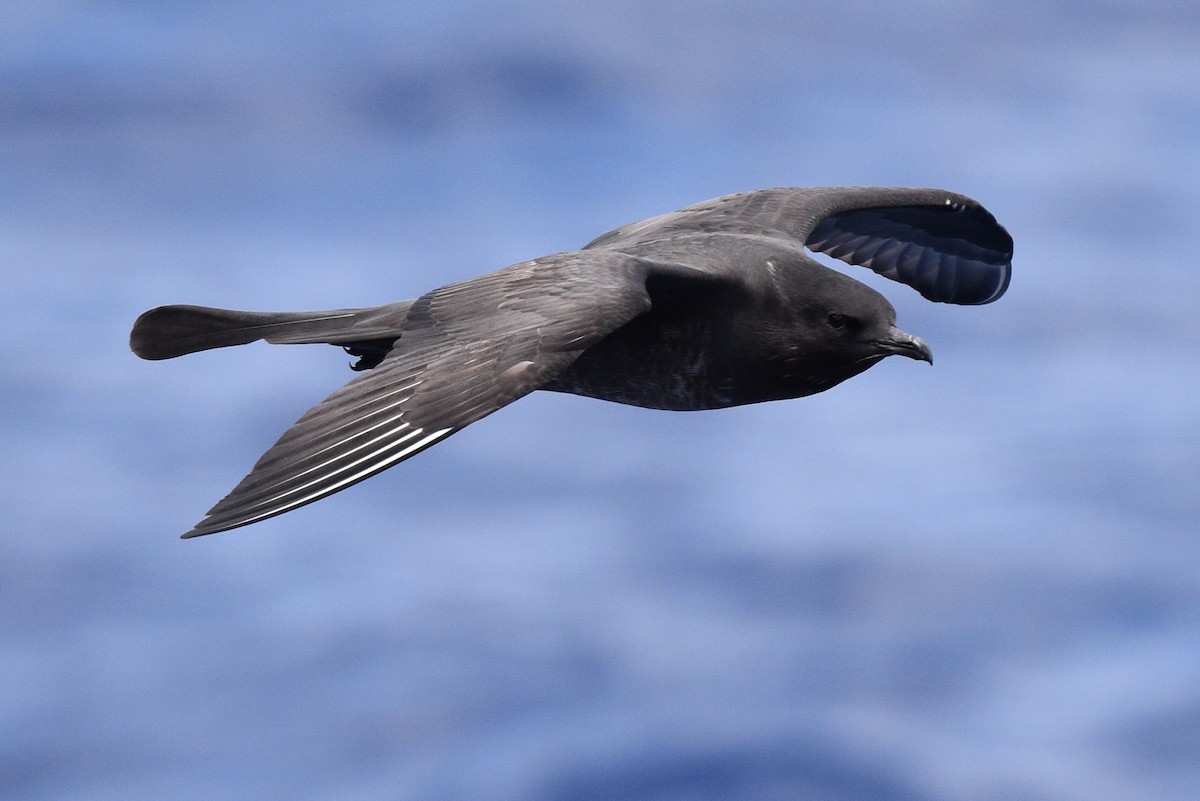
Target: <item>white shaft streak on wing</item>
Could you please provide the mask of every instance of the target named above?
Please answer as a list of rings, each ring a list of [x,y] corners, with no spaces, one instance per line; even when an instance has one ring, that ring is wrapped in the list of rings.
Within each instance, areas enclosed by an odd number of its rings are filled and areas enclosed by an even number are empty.
[[[398,386],[389,386],[389,372],[372,372],[337,391],[298,420],[262,458],[232,492],[210,510],[204,520],[185,536],[194,536],[235,527],[279,514],[337,491],[391,465],[454,431],[458,426],[437,425],[438,434],[422,436],[433,427],[404,419],[421,379],[415,379],[409,370],[400,370],[403,377]],[[424,363],[419,361],[408,369],[420,371]]]
[[[280,479],[257,488],[253,494],[246,497],[246,502],[271,492],[316,471],[321,470],[351,455],[380,441],[394,437],[410,425],[405,422],[367,441],[340,452],[325,461],[299,471],[289,473]],[[361,431],[357,432],[304,458],[308,461],[330,450],[347,444],[383,426],[398,420],[403,416],[403,412]],[[319,476],[305,484],[281,494],[286,494],[303,489],[345,469],[344,467]],[[400,444],[421,433],[422,429],[418,428],[395,441],[395,444]],[[253,504],[256,506],[269,501],[263,501]]]
[[[269,498],[254,503],[246,512],[267,507],[267,512],[252,519],[259,519],[263,516],[275,514],[335,492],[346,486],[381,470],[423,448],[449,433],[451,428],[442,429],[425,436],[394,454],[382,459],[378,457],[422,434],[425,429],[417,428],[396,439],[394,435],[409,425],[406,423],[319,466],[323,467],[343,457],[383,440],[384,444],[375,450],[349,463],[298,486],[287,489]],[[304,496],[279,503],[283,499],[314,486],[321,485],[315,491]],[[365,467],[351,475],[342,475],[365,463]],[[323,483],[336,478],[333,484]],[[289,481],[299,476],[289,476]]]
[[[328,437],[367,420],[371,417],[377,416],[405,403],[413,398],[410,394],[377,409],[372,409],[365,414],[333,428],[319,432],[321,438]],[[338,447],[355,438],[400,419],[404,413],[402,409],[400,412],[335,442],[317,449],[305,455],[303,460],[311,460],[332,449]],[[325,465],[328,461],[292,475],[293,478]],[[401,391],[414,388],[421,381],[417,381],[396,391]],[[346,411],[354,411],[368,405],[364,402]],[[397,393],[391,392],[380,397],[385,398]],[[264,460],[263,466],[276,460]],[[345,454],[340,454],[329,461],[334,461]],[[395,430],[402,430],[403,426]]]

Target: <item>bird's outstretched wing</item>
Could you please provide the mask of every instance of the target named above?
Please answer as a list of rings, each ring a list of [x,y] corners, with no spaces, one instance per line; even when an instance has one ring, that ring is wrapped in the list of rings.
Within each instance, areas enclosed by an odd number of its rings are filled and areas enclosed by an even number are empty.
[[[1012,237],[982,205],[965,196],[944,190],[891,187],[824,187],[820,188],[773,188],[725,196],[610,231],[589,243],[586,247],[636,253],[639,245],[690,234],[719,232],[783,238],[852,264],[868,267],[881,275],[910,286],[932,301],[969,305],[990,303],[1005,293],[1011,277]]]
[[[249,474],[184,537],[192,537],[242,526],[282,513],[335,493],[415,454],[546,383],[575,360],[590,344],[651,308],[645,283],[652,274],[704,280],[704,274],[679,265],[659,264],[615,252],[569,252],[537,259],[432,291],[412,303],[398,345],[375,369],[352,381],[304,414],[260,459]]]

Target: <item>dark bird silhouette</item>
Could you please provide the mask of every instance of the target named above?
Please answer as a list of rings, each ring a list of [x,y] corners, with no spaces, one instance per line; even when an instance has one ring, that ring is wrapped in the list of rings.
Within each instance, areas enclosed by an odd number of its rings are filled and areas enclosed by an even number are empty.
[[[937,189],[846,187],[841,188],[775,188],[726,196],[612,230],[579,249],[526,261],[404,301],[374,307],[315,312],[263,313],[174,305],[148,310],[133,325],[130,348],[144,359],[159,359],[250,342],[335,344],[357,358],[355,370],[366,371],[303,415],[258,461],[249,474],[184,537],[198,536],[250,524],[321,499],[400,462],[538,388],[652,408],[696,411],[803,396],[827,390],[893,354],[933,362],[927,343],[895,327],[894,307],[875,290],[811,259],[807,247],[911,286],[933,302],[987,304],[1005,293],[1011,274],[1012,238],[981,205],[965,196]]]

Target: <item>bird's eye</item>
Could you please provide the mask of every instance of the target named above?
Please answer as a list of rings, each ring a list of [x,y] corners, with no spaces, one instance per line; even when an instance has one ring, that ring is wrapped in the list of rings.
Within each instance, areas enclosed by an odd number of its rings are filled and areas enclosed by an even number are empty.
[[[840,330],[848,324],[849,319],[845,314],[834,312],[832,312],[827,315],[827,322],[832,329],[836,330]]]

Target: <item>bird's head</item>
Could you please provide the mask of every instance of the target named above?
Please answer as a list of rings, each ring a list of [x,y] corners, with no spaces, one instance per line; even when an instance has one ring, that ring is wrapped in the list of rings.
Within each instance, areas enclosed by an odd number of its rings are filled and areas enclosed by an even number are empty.
[[[787,334],[791,365],[787,372],[806,386],[798,386],[808,394],[821,391],[862,372],[888,356],[899,355],[932,363],[932,352],[926,341],[897,328],[895,309],[887,299],[873,289],[836,271],[820,267],[789,292],[793,323]]]

